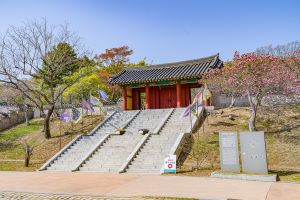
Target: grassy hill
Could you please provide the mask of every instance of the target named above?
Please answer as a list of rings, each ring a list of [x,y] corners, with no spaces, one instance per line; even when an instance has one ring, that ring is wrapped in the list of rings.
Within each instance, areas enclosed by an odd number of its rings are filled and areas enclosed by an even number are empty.
[[[37,169],[44,163],[49,159],[65,145],[73,139],[76,135],[81,134],[88,133],[101,120],[99,116],[85,116],[83,121],[83,125],[79,122],[78,124],[64,123],[56,119],[51,122],[51,126],[52,138],[48,140],[44,138],[43,127],[43,119],[35,119],[31,121],[29,126],[25,126],[24,124],[21,124],[5,131],[0,132],[0,170],[25,171],[32,171]],[[34,147],[33,153],[29,167],[24,167],[24,152],[23,147],[25,143],[27,143]],[[67,131],[69,133],[67,136],[63,133]]]
[[[257,121],[257,129],[265,132],[266,145],[267,151],[268,166],[271,173],[277,173],[282,181],[300,181],[300,105],[292,105],[290,106],[263,107],[262,106],[258,112]],[[242,107],[236,107],[230,108],[216,110],[216,113],[208,116],[204,122],[202,127],[197,132],[192,135],[195,142],[194,147],[188,156],[183,165],[179,170],[179,174],[190,175],[194,176],[209,175],[211,172],[220,168],[219,163],[219,154],[218,133],[221,131],[247,131],[248,127],[249,109]],[[197,146],[195,145],[201,146],[208,151],[203,153],[199,169],[197,169],[196,157],[193,153],[197,155]],[[228,119],[230,114],[234,116],[234,120]]]

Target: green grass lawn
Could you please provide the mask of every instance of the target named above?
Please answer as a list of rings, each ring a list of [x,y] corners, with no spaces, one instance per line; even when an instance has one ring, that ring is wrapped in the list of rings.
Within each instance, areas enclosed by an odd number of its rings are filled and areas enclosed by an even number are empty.
[[[21,124],[14,127],[5,131],[0,133],[0,159],[4,160],[17,159],[24,155],[23,146],[24,143],[25,145],[25,142],[32,143],[34,142],[32,138],[30,137],[25,137],[31,134],[41,130],[42,128],[42,122],[39,120],[32,120],[29,126],[24,125],[26,124]]]
[[[30,144],[34,143],[34,139],[30,137],[32,134],[37,132],[41,130],[42,128],[42,122],[39,120],[31,120],[30,125],[26,127],[25,123],[16,126],[0,133],[0,170],[5,171],[14,171],[23,168],[24,162],[22,161],[24,157],[24,153],[23,146],[26,142]],[[33,161],[29,168],[25,169],[31,170],[36,167],[37,163],[36,165]]]
[[[18,125],[12,128],[0,133],[0,142],[3,141],[13,141],[20,137],[42,129],[42,124],[41,120],[31,120],[29,126],[26,126],[25,123]]]

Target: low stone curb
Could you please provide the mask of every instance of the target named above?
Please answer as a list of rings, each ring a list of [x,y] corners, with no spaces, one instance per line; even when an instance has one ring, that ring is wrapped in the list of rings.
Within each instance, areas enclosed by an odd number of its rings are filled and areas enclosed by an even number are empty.
[[[228,174],[220,172],[212,172],[210,177],[216,178],[229,179],[243,180],[252,181],[257,181],[272,182],[276,182],[277,180],[277,175],[275,174],[265,175],[247,174]]]

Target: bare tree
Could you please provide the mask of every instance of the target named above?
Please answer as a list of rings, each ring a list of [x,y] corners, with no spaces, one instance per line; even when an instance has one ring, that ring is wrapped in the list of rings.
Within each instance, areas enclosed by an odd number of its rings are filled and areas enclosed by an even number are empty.
[[[24,153],[24,165],[25,167],[29,167],[30,161],[31,155],[32,157],[34,147],[33,147],[27,142],[26,141],[23,147]]]
[[[61,48],[59,52],[55,50],[59,44],[69,44],[75,51],[79,51],[79,39],[76,34],[69,31],[68,25],[53,26],[48,24],[46,19],[39,22],[35,21],[26,23],[20,27],[11,26],[1,38],[0,45],[0,82],[5,83],[11,87],[20,91],[25,98],[29,100],[42,111],[45,104],[49,105],[49,109],[45,117],[44,123],[45,137],[51,139],[50,126],[50,118],[54,110],[54,106],[66,89],[71,86],[82,77],[88,73],[87,70],[81,70],[82,66],[77,69],[78,76],[72,79],[69,74],[65,74],[69,66],[75,61],[68,58],[69,49]]]
[[[286,67],[287,67],[294,72],[298,74],[297,75],[300,82],[300,42],[298,41],[294,41],[286,44],[280,45],[278,45],[274,47],[271,45],[266,46],[256,49],[256,54],[261,55],[268,55],[282,57],[285,59],[286,63]]]
[[[259,55],[267,55],[285,57],[289,57],[293,56],[296,52],[300,50],[300,42],[296,41],[294,41],[286,44],[280,45],[275,46],[271,45],[264,46],[257,49],[256,48],[256,53]]]

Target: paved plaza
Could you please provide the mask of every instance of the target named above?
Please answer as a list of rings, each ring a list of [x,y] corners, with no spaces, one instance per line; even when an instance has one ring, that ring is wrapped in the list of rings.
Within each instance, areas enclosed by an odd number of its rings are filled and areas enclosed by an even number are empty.
[[[56,199],[122,199],[130,197],[130,199],[139,199],[144,196],[159,197],[184,197],[206,199],[237,199],[278,200],[300,200],[300,184],[286,183],[278,183],[234,180],[228,180],[203,177],[169,176],[145,176],[121,174],[78,172],[73,173],[69,172],[0,172],[0,189],[1,197],[11,194],[19,195],[23,194],[25,199],[26,195],[40,195],[38,199],[42,199],[52,195],[55,200],[55,195],[62,194],[67,195]]]

